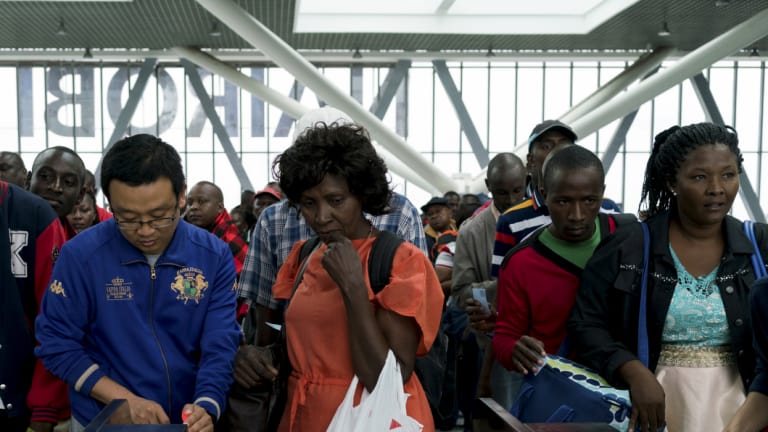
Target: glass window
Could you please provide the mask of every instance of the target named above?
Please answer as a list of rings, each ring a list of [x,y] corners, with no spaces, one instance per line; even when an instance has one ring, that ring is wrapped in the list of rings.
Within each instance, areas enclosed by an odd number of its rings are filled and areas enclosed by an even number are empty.
[[[459,152],[461,136],[460,125],[453,105],[441,81],[435,71],[434,110],[434,150],[440,152]],[[447,66],[456,88],[459,88],[460,78],[460,69],[449,66]]]
[[[761,73],[760,69],[752,67],[739,67],[738,72],[737,90],[736,121],[733,125],[738,132],[739,140],[739,146],[742,151],[757,151],[759,138],[761,93],[765,89],[760,86],[761,77]]]
[[[18,127],[17,90],[17,69],[13,67],[0,67],[0,94],[2,94],[4,99],[3,103],[0,107],[0,151],[8,151],[19,152]]]
[[[410,69],[408,80],[408,100],[409,104],[408,115],[408,133],[407,142],[415,149],[423,153],[432,151],[433,147],[433,131],[434,127],[433,106],[433,72],[431,67],[414,67]],[[430,159],[429,154],[426,158]]]
[[[516,116],[517,104],[517,92],[516,69],[512,67],[493,67],[490,74],[489,111],[489,132],[488,147],[491,153],[509,152],[522,141],[516,138],[525,135],[517,132],[517,120]]]
[[[569,66],[563,67],[562,65],[554,67],[547,66],[545,73],[545,84],[544,117],[548,119],[559,118],[570,109],[571,87],[571,71]]]

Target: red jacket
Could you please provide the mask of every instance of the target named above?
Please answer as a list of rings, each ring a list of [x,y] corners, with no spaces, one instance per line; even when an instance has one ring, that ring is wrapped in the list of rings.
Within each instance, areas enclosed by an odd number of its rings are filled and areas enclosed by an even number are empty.
[[[499,274],[497,299],[498,313],[493,340],[493,349],[497,361],[507,369],[513,369],[512,354],[516,344],[521,337],[527,335],[542,341],[547,353],[556,354],[566,335],[566,325],[575,301],[580,282],[582,269],[558,255],[538,240],[541,229],[509,252],[503,263]],[[602,240],[616,229],[616,217],[599,213]],[[623,220],[631,220],[623,216]]]

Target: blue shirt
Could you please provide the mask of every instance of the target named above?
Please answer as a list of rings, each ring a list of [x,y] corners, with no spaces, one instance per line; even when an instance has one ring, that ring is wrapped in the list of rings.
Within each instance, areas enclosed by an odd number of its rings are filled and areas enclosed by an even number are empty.
[[[295,207],[291,205],[286,199],[265,209],[260,216],[254,230],[239,281],[239,296],[248,299],[260,305],[275,310],[283,307],[283,303],[273,299],[272,290],[278,271],[296,242],[310,238],[314,233]],[[394,192],[389,204],[391,209],[389,213],[379,216],[366,215],[376,229],[395,233],[405,240],[417,246],[427,255],[427,251],[424,231],[418,211],[407,198]]]

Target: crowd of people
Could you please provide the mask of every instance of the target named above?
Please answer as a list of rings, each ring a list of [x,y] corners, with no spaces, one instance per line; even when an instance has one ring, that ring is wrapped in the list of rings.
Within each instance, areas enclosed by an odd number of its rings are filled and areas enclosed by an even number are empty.
[[[358,392],[373,390],[390,351],[397,360],[407,401],[405,411],[428,431],[472,428],[474,398],[490,397],[509,410],[524,378],[545,366],[547,354],[560,354],[594,369],[613,386],[629,390],[632,406],[630,431],[757,431],[768,425],[768,281],[757,281],[752,255],[768,260],[768,225],[755,224],[758,253],[738,220],[729,214],[738,190],[743,161],[736,130],[711,123],[674,126],[656,135],[645,172],[640,209],[630,215],[605,196],[605,172],[598,156],[576,143],[578,137],[568,125],[551,119],[533,127],[525,162],[510,152],[497,154],[488,164],[486,184],[490,196],[448,191],[417,206],[393,190],[386,166],[375,150],[367,131],[330,107],[308,113],[297,122],[293,144],[272,162],[273,181],[257,191],[243,191],[239,206],[227,211],[221,187],[206,180],[187,187],[180,156],[171,145],[152,135],[134,135],[116,142],[103,157],[99,185],[76,152],[64,146],[40,151],[28,172],[18,153],[0,152],[0,218],[2,273],[2,332],[0,342],[0,430],[12,432],[65,430],[81,432],[110,400],[125,399],[129,408],[122,421],[139,424],[186,423],[189,431],[325,431],[355,375],[360,381]],[[650,231],[647,295],[648,364],[641,363],[637,349],[644,239],[637,215]],[[286,384],[285,404],[274,405],[272,387],[284,377]],[[377,255],[380,245],[394,237],[390,258]],[[97,204],[98,187],[108,202],[108,211]],[[283,365],[273,346],[285,345]],[[385,281],[375,279],[382,266],[387,260]],[[261,415],[264,404],[273,407],[268,418]]]

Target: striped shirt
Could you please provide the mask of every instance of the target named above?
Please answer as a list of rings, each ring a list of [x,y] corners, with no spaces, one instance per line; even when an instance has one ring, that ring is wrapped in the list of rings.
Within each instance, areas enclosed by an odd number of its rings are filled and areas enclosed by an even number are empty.
[[[507,252],[528,235],[538,228],[551,222],[549,212],[539,192],[535,191],[531,197],[520,202],[509,209],[499,217],[496,228],[491,274],[494,278],[498,278],[500,266]],[[603,199],[600,212],[605,213],[621,213],[621,210],[616,203],[609,199]]]

